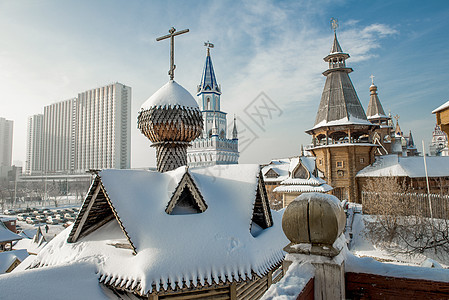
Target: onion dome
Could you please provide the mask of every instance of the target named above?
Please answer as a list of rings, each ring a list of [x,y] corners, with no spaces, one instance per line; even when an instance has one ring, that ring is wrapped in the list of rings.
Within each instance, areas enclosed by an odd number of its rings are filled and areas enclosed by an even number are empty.
[[[189,92],[173,80],[170,80],[147,100],[142,106],[138,116],[138,127],[141,131],[153,144],[157,151],[157,167],[159,172],[166,172],[187,164],[187,148],[194,139],[201,135],[203,126],[203,119],[197,103]]]

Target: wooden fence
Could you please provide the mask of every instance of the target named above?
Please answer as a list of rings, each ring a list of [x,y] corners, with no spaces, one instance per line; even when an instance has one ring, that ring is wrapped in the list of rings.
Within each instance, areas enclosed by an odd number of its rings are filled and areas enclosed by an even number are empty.
[[[401,211],[403,215],[412,215],[426,217],[431,217],[430,212],[429,197],[431,202],[433,217],[435,218],[444,219],[448,219],[449,215],[449,195],[417,193],[392,193],[386,194],[387,192],[379,193],[362,191],[362,198],[363,212],[366,214],[376,214],[379,212],[374,203],[379,202],[385,195],[389,199],[395,198],[397,201],[397,205],[401,208],[396,211]]]

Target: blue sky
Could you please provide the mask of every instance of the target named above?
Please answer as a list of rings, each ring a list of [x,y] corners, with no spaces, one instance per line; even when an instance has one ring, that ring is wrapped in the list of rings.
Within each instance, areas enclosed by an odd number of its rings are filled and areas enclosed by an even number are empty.
[[[179,30],[189,28],[191,32],[178,38],[176,42],[176,80],[193,94],[200,80],[205,57],[204,41],[209,40],[215,44],[212,56],[217,79],[222,86],[222,109],[231,115],[235,114],[254,132],[254,142],[246,144],[239,160],[243,163],[262,163],[274,158],[297,155],[301,144],[310,143],[310,137],[303,131],[313,126],[325,79],[321,74],[328,66],[322,59],[330,51],[333,35],[328,22],[332,16],[339,20],[338,37],[343,50],[351,55],[346,64],[355,70],[350,75],[362,104],[366,109],[369,99],[370,74],[374,74],[379,96],[385,110],[400,115],[400,126],[406,134],[411,128],[417,146],[421,150],[421,140],[430,141],[436,117],[430,111],[449,100],[447,89],[449,58],[449,1],[245,1],[241,2],[221,1],[4,1],[0,2],[0,87],[2,91],[0,116],[14,120],[14,134],[13,159],[25,161],[26,117],[43,112],[43,106],[73,97],[79,92],[117,81],[133,87],[132,124],[132,167],[155,165],[155,154],[148,141],[137,131],[136,120],[140,105],[168,80],[168,42],[155,42],[156,37],[166,34],[171,25]],[[245,109],[263,91],[282,111],[281,115],[277,112],[260,128],[245,113]]]

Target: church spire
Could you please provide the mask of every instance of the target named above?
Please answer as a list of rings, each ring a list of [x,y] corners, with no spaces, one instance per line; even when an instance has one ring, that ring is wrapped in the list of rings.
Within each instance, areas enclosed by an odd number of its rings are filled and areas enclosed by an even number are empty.
[[[204,46],[207,47],[207,51],[206,60],[203,71],[201,81],[197,88],[198,96],[202,93],[213,93],[221,95],[221,91],[219,86],[218,86],[210,54],[210,49],[214,47],[214,45],[208,41],[204,43]]]
[[[237,140],[238,138],[238,133],[236,125],[236,118],[234,114],[233,130],[232,132],[233,140]]]

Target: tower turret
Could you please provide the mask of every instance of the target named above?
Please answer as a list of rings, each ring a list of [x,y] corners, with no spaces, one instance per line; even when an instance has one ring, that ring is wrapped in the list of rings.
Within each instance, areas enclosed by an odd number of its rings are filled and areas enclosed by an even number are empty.
[[[236,125],[236,119],[234,115],[233,127],[232,136],[233,141],[234,140],[238,140],[238,133]]]
[[[221,110],[221,88],[217,81],[214,70],[211,57],[211,50],[215,46],[208,41],[203,44],[207,49],[205,62],[200,83],[197,87],[197,93],[198,101],[200,105],[204,122],[203,135],[194,141],[191,148],[188,151],[188,162],[189,166],[203,166],[219,164],[234,164],[238,163],[239,154],[238,149],[238,140],[234,120],[234,128],[232,134],[232,139],[227,139],[227,114]]]

